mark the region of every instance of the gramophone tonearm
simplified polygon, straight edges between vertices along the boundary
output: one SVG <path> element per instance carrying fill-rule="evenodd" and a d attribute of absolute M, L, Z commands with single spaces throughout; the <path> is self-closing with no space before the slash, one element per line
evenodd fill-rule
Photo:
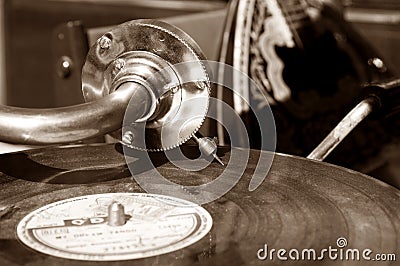
<path fill-rule="evenodd" d="M 121 128 L 127 106 L 129 114 L 125 116 L 129 128 L 124 132 L 123 143 L 135 148 L 153 151 L 167 150 L 178 146 L 192 137 L 202 124 L 208 109 L 210 86 L 209 74 L 204 63 L 205 57 L 199 47 L 187 34 L 175 27 L 163 22 L 152 20 L 134 20 L 120 25 L 103 35 L 89 51 L 82 73 L 82 88 L 86 104 L 52 109 L 29 109 L 4 106 L 0 106 L 0 140 L 7 142 L 25 144 L 41 144 L 68 143 L 103 135 L 117 130 Z M 139 132 L 144 125 L 145 129 L 145 147 Z M 116 134 L 120 138 L 121 131 Z"/>

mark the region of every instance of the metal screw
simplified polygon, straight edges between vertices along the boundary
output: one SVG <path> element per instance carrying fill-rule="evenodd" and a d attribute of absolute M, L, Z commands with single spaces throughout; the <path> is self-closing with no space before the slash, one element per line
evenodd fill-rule
<path fill-rule="evenodd" d="M 99 40 L 99 42 L 98 40 L 101 49 L 108 50 L 110 48 L 112 40 L 106 36 L 102 36 Z"/>
<path fill-rule="evenodd" d="M 179 85 L 174 85 L 176 86 L 173 86 L 171 90 L 173 94 L 177 93 L 179 91 L 180 87 Z"/>
<path fill-rule="evenodd" d="M 114 63 L 115 70 L 119 71 L 123 69 L 125 66 L 125 60 L 120 58 L 118 59 L 116 59 Z"/>
<path fill-rule="evenodd" d="M 207 83 L 205 81 L 201 80 L 197 81 L 196 80 L 196 85 L 198 89 L 203 90 L 207 89 L 208 87 Z"/>
<path fill-rule="evenodd" d="M 72 69 L 72 60 L 67 56 L 63 56 L 59 59 L 57 67 L 57 73 L 60 78 L 66 78 L 71 75 Z"/>
<path fill-rule="evenodd" d="M 167 84 L 166 86 L 165 84 L 164 91 L 168 92 L 166 91 L 171 91 L 172 94 L 174 94 L 178 92 L 180 88 L 179 84 Z"/>
<path fill-rule="evenodd" d="M 381 71 L 386 71 L 386 67 L 383 61 L 379 58 L 373 58 L 369 60 L 369 64 L 374 66 Z"/>
<path fill-rule="evenodd" d="M 129 131 L 125 132 L 125 133 L 122 138 L 122 142 L 129 145 L 132 144 L 134 136 L 133 132 Z"/>

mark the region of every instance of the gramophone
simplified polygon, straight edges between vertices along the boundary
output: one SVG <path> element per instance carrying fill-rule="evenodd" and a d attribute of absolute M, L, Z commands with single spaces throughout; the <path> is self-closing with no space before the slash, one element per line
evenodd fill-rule
<path fill-rule="evenodd" d="M 294 264 L 302 259 L 319 263 L 329 260 L 321 250 L 334 247 L 340 260 L 352 264 L 362 259 L 366 264 L 377 259 L 370 254 L 384 255 L 388 262 L 393 261 L 399 249 L 400 215 L 398 205 L 400 192 L 387 184 L 357 172 L 321 162 L 348 133 L 371 112 L 385 105 L 385 99 L 396 96 L 400 80 L 370 84 L 366 96 L 310 155 L 309 159 L 262 150 L 251 150 L 238 146 L 218 146 L 213 139 L 196 135 L 210 108 L 211 77 L 212 69 L 198 46 L 186 33 L 164 22 L 153 20 L 134 20 L 122 24 L 102 35 L 89 51 L 82 73 L 82 89 L 86 104 L 52 109 L 28 109 L 3 106 L 0 111 L 0 136 L 2 141 L 27 144 L 68 144 L 109 133 L 117 139 L 117 143 L 64 145 L 0 155 L 0 181 L 2 185 L 0 217 L 0 262 L 19 264 L 43 264 L 108 263 L 113 262 L 119 265 L 154 264 L 184 265 L 189 264 L 256 263 L 269 258 L 274 265 L 290 258 Z M 268 257 L 268 246 L 281 250 L 301 250 L 292 254 Z M 207 164 L 195 171 L 189 167 L 205 160 Z M 181 145 L 192 138 L 196 139 L 199 146 Z M 179 150 L 185 155 L 184 159 L 168 152 Z M 183 161 L 187 169 L 176 164 Z M 356 259 L 356 250 L 363 256 Z M 306 249 L 308 255 L 300 258 Z"/>

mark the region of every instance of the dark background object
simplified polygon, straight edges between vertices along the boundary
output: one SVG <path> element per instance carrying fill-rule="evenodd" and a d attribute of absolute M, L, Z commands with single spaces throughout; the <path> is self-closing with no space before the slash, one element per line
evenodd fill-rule
<path fill-rule="evenodd" d="M 382 55 L 388 67 L 398 75 L 400 75 L 400 53 L 398 52 L 400 45 L 400 1 L 396 0 L 342 0 L 342 4 L 344 5 L 344 12 L 345 18 L 353 24 L 360 32 Z"/>
<path fill-rule="evenodd" d="M 62 0 L 58 1 L 40 0 L 4 0 L 5 25 L 6 73 L 7 104 L 22 107 L 52 107 L 66 105 L 80 101 L 80 88 L 70 88 L 68 82 L 61 89 L 55 86 L 60 78 L 57 73 L 60 62 L 52 58 L 52 54 L 59 52 L 55 46 L 53 34 L 57 31 L 59 26 L 68 22 L 78 20 L 86 28 L 90 28 L 114 25 L 130 20 L 140 18 L 160 18 L 220 9 L 225 6 L 227 0 L 201 1 L 170 1 L 138 0 L 130 1 L 74 1 Z M 345 7 L 345 17 L 356 26 L 367 39 L 379 50 L 388 65 L 399 74 L 400 70 L 400 55 L 397 50 L 400 45 L 400 3 L 396 0 L 370 0 L 366 1 L 358 0 L 341 0 Z M 74 80 L 81 79 L 73 74 L 80 73 L 80 63 L 81 59 L 72 58 L 72 72 L 69 78 Z M 58 99 L 58 90 L 71 90 L 70 99 Z M 63 41 L 64 48 L 68 51 L 67 40 Z M 65 37 L 76 38 L 76 33 Z"/>
<path fill-rule="evenodd" d="M 342 4 L 346 7 L 364 8 L 379 9 L 395 10 L 399 8 L 399 4 L 398 0 L 341 0 Z"/>
<path fill-rule="evenodd" d="M 344 15 L 346 19 L 352 23 L 365 39 L 371 43 L 382 56 L 390 70 L 398 77 L 400 77 L 400 53 L 398 52 L 400 47 L 400 1 L 396 0 L 342 0 L 344 7 Z M 386 162 L 382 165 L 378 166 L 377 162 L 371 158 L 364 163 L 363 171 L 368 173 L 373 176 L 378 177 L 388 183 L 398 188 L 400 187 L 400 166 L 399 162 L 400 154 L 398 137 L 397 140 L 383 148 L 379 155 L 374 156 L 381 159 L 377 161 L 384 161 Z M 390 134 L 394 136 L 399 136 L 399 115 L 387 116 L 381 115 L 379 119 L 378 116 L 367 118 L 377 124 L 371 133 L 389 138 Z M 345 148 L 351 145 L 349 138 L 345 140 L 334 154 L 352 152 Z M 365 138 L 359 138 L 357 141 L 366 147 L 375 143 L 367 142 Z M 384 120 L 379 126 L 377 119 Z M 385 141 L 380 138 L 376 141 Z M 362 151 L 368 153 L 368 149 Z"/>

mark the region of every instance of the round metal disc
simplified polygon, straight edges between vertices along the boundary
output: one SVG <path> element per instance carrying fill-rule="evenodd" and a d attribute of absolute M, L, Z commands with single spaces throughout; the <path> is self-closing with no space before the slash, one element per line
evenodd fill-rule
<path fill-rule="evenodd" d="M 179 83 L 160 84 L 155 90 L 160 91 L 170 87 L 170 91 L 161 95 L 158 114 L 145 122 L 145 131 L 143 132 L 143 123 L 135 123 L 129 120 L 129 106 L 125 118 L 123 132 L 130 131 L 132 137 L 128 143 L 123 143 L 133 148 L 156 151 L 172 149 L 187 141 L 201 127 L 208 109 L 208 104 L 210 92 L 210 81 L 206 65 L 201 61 L 206 59 L 201 50 L 191 37 L 179 29 L 164 22 L 152 20 L 135 20 L 120 25 L 103 35 L 89 51 L 82 73 L 82 88 L 85 101 L 93 101 L 112 93 L 113 89 L 112 85 L 115 72 L 122 68 L 118 60 L 129 57 L 129 53 L 136 52 L 150 53 L 155 57 L 160 58 L 166 62 L 175 74 L 171 80 L 179 80 Z M 135 105 L 134 98 L 129 105 Z M 121 137 L 121 131 L 114 135 Z M 164 102 L 167 107 L 163 106 Z"/>

